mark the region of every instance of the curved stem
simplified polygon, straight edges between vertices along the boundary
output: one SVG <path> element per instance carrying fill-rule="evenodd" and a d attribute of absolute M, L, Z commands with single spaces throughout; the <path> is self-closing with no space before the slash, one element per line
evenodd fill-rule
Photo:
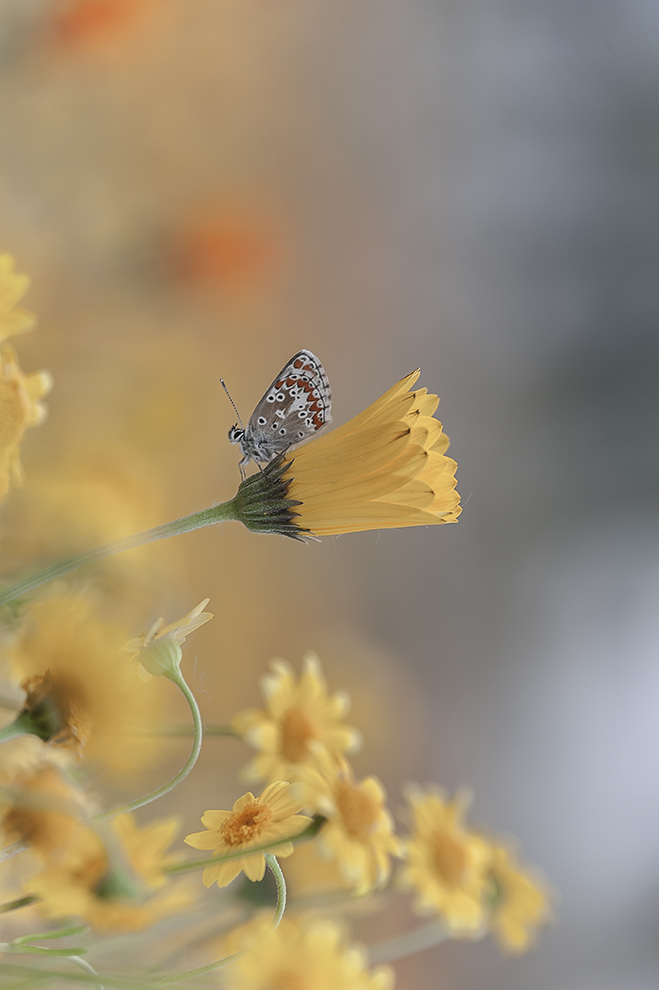
<path fill-rule="evenodd" d="M 187 700 L 192 714 L 194 726 L 194 735 L 193 744 L 190 755 L 182 769 L 168 782 L 149 794 L 126 804 L 94 816 L 95 820 L 105 820 L 120 814 L 131 812 L 156 800 L 173 790 L 190 772 L 198 759 L 203 739 L 203 725 L 199 708 L 192 692 L 183 677 L 178 667 L 175 672 L 167 675 L 179 688 Z"/>
<path fill-rule="evenodd" d="M 162 525 L 80 553 L 51 565 L 36 573 L 14 584 L 0 592 L 0 606 L 5 604 L 29 592 L 42 585 L 58 578 L 69 572 L 102 559 L 133 548 L 220 522 L 237 519 L 233 500 L 199 511 Z"/>
<path fill-rule="evenodd" d="M 232 954 L 205 966 L 180 972 L 173 977 L 168 977 L 158 982 L 158 986 L 169 986 L 191 978 L 202 976 L 217 970 L 240 958 L 253 949 L 267 932 L 276 930 L 280 923 L 286 907 L 286 885 L 283 873 L 276 858 L 270 854 L 265 854 L 266 862 L 274 877 L 277 890 L 277 901 L 273 918 L 269 926 L 252 942 L 246 947 Z"/>
<path fill-rule="evenodd" d="M 285 912 L 287 896 L 286 883 L 283 873 L 276 857 L 269 853 L 265 853 L 265 860 L 275 880 L 277 891 L 277 903 L 274 917 L 269 927 L 268 931 L 273 931 L 277 929 Z"/>
<path fill-rule="evenodd" d="M 305 841 L 314 837 L 327 820 L 322 815 L 317 815 L 305 829 L 294 835 L 281 838 L 259 846 L 250 847 L 249 851 L 250 855 L 254 853 L 265 852 L 291 842 Z M 164 872 L 171 875 L 190 871 L 236 859 L 241 858 L 245 855 L 245 849 L 218 856 L 175 864 L 166 868 Z"/>

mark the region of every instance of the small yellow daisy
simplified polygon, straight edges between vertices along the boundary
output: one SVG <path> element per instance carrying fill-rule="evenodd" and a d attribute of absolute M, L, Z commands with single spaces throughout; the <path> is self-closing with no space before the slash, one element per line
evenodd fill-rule
<path fill-rule="evenodd" d="M 513 849 L 501 844 L 493 844 L 490 871 L 494 886 L 494 905 L 490 923 L 490 927 L 499 944 L 504 951 L 511 954 L 520 954 L 526 951 L 533 945 L 537 928 L 551 920 L 550 891 L 547 883 L 534 869 L 522 868 Z"/>
<path fill-rule="evenodd" d="M 351 770 L 346 764 L 341 768 L 335 767 L 324 752 L 318 752 L 320 771 L 309 769 L 305 776 L 305 806 L 314 813 L 320 813 L 328 819 L 316 841 L 321 852 L 329 858 L 335 859 L 343 877 L 352 887 L 356 895 L 363 895 L 387 882 L 391 874 L 391 857 L 401 855 L 401 845 L 394 833 L 392 817 L 386 808 L 386 793 L 380 781 L 374 775 L 359 782 L 355 781 Z"/>
<path fill-rule="evenodd" d="M 267 709 L 248 709 L 237 714 L 232 721 L 232 728 L 260 753 L 244 769 L 245 779 L 270 781 L 278 779 L 298 780 L 304 767 L 317 762 L 317 747 L 320 743 L 336 765 L 341 765 L 345 754 L 358 748 L 362 739 L 357 731 L 343 722 L 350 705 L 348 695 L 341 691 L 329 696 L 318 657 L 310 652 L 304 659 L 300 676 L 297 681 L 292 666 L 280 658 L 271 662 L 272 673 L 263 677 L 261 684 Z"/>
<path fill-rule="evenodd" d="M 449 802 L 438 788 L 421 789 L 417 787 L 410 787 L 407 794 L 411 815 L 413 831 L 406 843 L 407 858 L 401 873 L 401 884 L 415 891 L 415 908 L 420 914 L 437 914 L 453 937 L 468 937 L 482 934 L 487 924 L 486 898 L 492 850 L 487 842 L 464 827 L 463 816 L 470 802 L 467 792 L 460 792 Z"/>
<path fill-rule="evenodd" d="M 249 852 L 254 848 L 297 834 L 311 823 L 311 819 L 298 813 L 303 806 L 299 791 L 286 782 L 278 781 L 269 785 L 257 799 L 250 791 L 235 802 L 232 811 L 213 810 L 205 812 L 200 821 L 208 831 L 189 834 L 183 841 L 198 850 L 210 850 L 217 855 L 245 853 L 239 857 L 204 867 L 203 884 L 209 888 L 214 882 L 220 887 L 228 886 L 242 871 L 251 882 L 263 879 L 266 864 L 264 852 Z M 289 857 L 294 851 L 293 842 L 273 847 L 273 854 L 280 858 Z"/>
<path fill-rule="evenodd" d="M 226 952 L 248 950 L 227 968 L 228 984 L 234 990 L 392 990 L 394 983 L 394 972 L 388 965 L 369 969 L 366 951 L 356 944 L 350 944 L 342 927 L 334 921 L 303 917 L 292 919 L 286 916 L 276 930 L 263 931 L 266 920 L 258 918 L 232 933 L 226 941 Z"/>

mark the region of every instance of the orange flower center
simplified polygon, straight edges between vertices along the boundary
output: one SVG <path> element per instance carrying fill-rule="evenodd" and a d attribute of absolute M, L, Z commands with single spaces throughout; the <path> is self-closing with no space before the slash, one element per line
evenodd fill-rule
<path fill-rule="evenodd" d="M 291 763 L 301 763 L 305 761 L 308 755 L 308 742 L 319 737 L 315 727 L 307 715 L 297 708 L 291 708 L 282 719 L 281 726 L 281 751 L 284 758 Z"/>
<path fill-rule="evenodd" d="M 467 855 L 464 846 L 446 831 L 438 831 L 433 835 L 430 845 L 430 858 L 433 869 L 447 886 L 458 887 L 463 880 L 467 865 Z"/>
<path fill-rule="evenodd" d="M 240 810 L 234 812 L 222 824 L 219 830 L 222 837 L 228 846 L 236 846 L 247 843 L 260 837 L 272 818 L 272 810 L 267 806 L 255 802 Z"/>
<path fill-rule="evenodd" d="M 339 780 L 336 786 L 335 793 L 337 807 L 345 830 L 350 837 L 362 842 L 368 842 L 372 831 L 379 818 L 380 812 L 379 803 L 370 796 L 366 794 L 357 786 L 344 780 Z"/>

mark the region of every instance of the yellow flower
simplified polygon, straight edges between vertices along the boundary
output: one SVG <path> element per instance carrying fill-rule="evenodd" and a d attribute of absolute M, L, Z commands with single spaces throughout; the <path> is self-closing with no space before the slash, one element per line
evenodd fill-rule
<path fill-rule="evenodd" d="M 463 937 L 481 935 L 487 922 L 486 896 L 491 853 L 488 843 L 465 828 L 462 820 L 470 799 L 466 792 L 459 792 L 452 801 L 447 801 L 439 789 L 430 788 L 425 791 L 415 787 L 409 789 L 408 796 L 414 833 L 406 843 L 407 859 L 401 874 L 401 883 L 416 892 L 415 908 L 421 913 L 438 915 L 452 936 Z"/>
<path fill-rule="evenodd" d="M 310 652 L 304 659 L 301 675 L 296 683 L 293 668 L 281 658 L 271 662 L 272 673 L 265 676 L 261 682 L 267 709 L 248 709 L 237 714 L 232 721 L 232 727 L 251 745 L 260 752 L 244 770 L 246 780 L 298 780 L 303 767 L 317 762 L 317 745 L 321 744 L 337 765 L 342 765 L 344 753 L 356 750 L 361 740 L 357 730 L 341 722 L 349 710 L 349 697 L 342 691 L 329 696 L 318 657 Z"/>
<path fill-rule="evenodd" d="M 210 599 L 206 598 L 182 618 L 168 625 L 164 625 L 164 619 L 160 618 L 153 624 L 149 631 L 128 642 L 124 648 L 129 654 L 131 660 L 139 659 L 140 665 L 138 670 L 143 679 L 149 680 L 153 674 L 162 673 L 161 667 L 163 662 L 167 662 L 172 649 L 177 653 L 180 663 L 180 647 L 191 633 L 214 617 L 213 613 L 203 611 Z"/>
<path fill-rule="evenodd" d="M 0 258 L 0 343 L 10 336 L 31 330 L 35 324 L 36 320 L 35 314 L 20 308 L 16 308 L 16 304 L 23 296 L 30 284 L 30 279 L 26 274 L 14 272 L 14 259 L 8 253 L 1 253 Z"/>
<path fill-rule="evenodd" d="M 334 921 L 304 917 L 292 919 L 286 916 L 276 930 L 263 931 L 265 920 L 259 917 L 236 931 L 227 939 L 225 945 L 228 952 L 247 949 L 246 954 L 231 964 L 227 972 L 232 990 L 391 990 L 394 985 L 394 972 L 389 966 L 380 966 L 369 970 L 367 954 L 360 946 L 348 943 L 342 927 Z"/>
<path fill-rule="evenodd" d="M 391 856 L 401 855 L 401 846 L 393 831 L 393 821 L 385 806 L 386 792 L 378 779 L 372 776 L 364 779 L 361 783 L 356 782 L 348 766 L 338 769 L 331 762 L 326 754 L 319 752 L 321 771 L 309 769 L 305 777 L 305 806 L 314 813 L 318 812 L 328 819 L 317 839 L 320 851 L 328 857 L 336 860 L 341 874 L 359 896 L 385 884 L 391 875 Z"/>
<path fill-rule="evenodd" d="M 513 850 L 501 844 L 493 844 L 492 849 L 491 875 L 494 885 L 494 905 L 490 926 L 502 949 L 511 954 L 523 953 L 532 946 L 537 928 L 551 919 L 549 886 L 538 873 L 521 867 Z"/>
<path fill-rule="evenodd" d="M 286 465 L 281 481 L 290 480 L 286 498 L 301 503 L 293 509 L 296 525 L 318 536 L 368 530 L 455 522 L 461 511 L 455 480 L 456 462 L 444 455 L 450 441 L 433 415 L 439 400 L 424 389 L 409 392 L 421 373 L 417 370 L 403 379 L 363 412 L 341 427 L 290 452 L 284 459 Z"/>
<path fill-rule="evenodd" d="M 241 857 L 205 867 L 202 882 L 209 888 L 214 882 L 220 887 L 228 886 L 243 870 L 250 881 L 260 881 L 265 873 L 265 852 L 250 853 L 250 849 L 296 835 L 312 822 L 310 818 L 298 814 L 302 806 L 298 793 L 288 782 L 277 781 L 269 785 L 257 799 L 249 792 L 235 802 L 232 811 L 206 811 L 201 821 L 208 831 L 188 835 L 184 840 L 188 845 L 201 850 L 212 850 L 215 855 L 244 852 Z M 279 859 L 289 856 L 294 852 L 293 843 L 274 847 L 272 851 Z"/>
<path fill-rule="evenodd" d="M 52 378 L 46 370 L 25 376 L 19 366 L 16 353 L 11 345 L 3 343 L 0 347 L 0 497 L 4 496 L 12 485 L 21 485 L 23 480 L 23 471 L 19 454 L 19 445 L 26 428 L 39 425 L 47 415 L 45 407 L 40 400 L 52 389 Z"/>
<path fill-rule="evenodd" d="M 122 628 L 102 618 L 92 596 L 77 592 L 53 594 L 28 606 L 24 614 L 23 626 L 12 649 L 12 661 L 27 693 L 23 716 L 44 742 L 60 746 L 99 762 L 116 771 L 134 771 L 157 754 L 157 743 L 147 735 L 149 722 L 154 723 L 162 710 L 162 695 L 156 682 L 148 687 L 140 682 L 133 667 L 126 666 L 121 650 L 126 637 Z"/>
<path fill-rule="evenodd" d="M 177 884 L 155 895 L 167 882 L 165 868 L 178 857 L 164 855 L 178 828 L 176 819 L 164 819 L 139 829 L 130 815 L 122 815 L 110 821 L 106 843 L 97 833 L 81 823 L 67 849 L 65 854 L 24 884 L 24 891 L 40 898 L 40 909 L 50 919 L 77 917 L 100 929 L 138 931 L 188 906 L 192 900 L 188 884 Z"/>
<path fill-rule="evenodd" d="M 47 860 L 66 847 L 74 832 L 78 830 L 80 817 L 85 813 L 82 796 L 65 780 L 55 765 L 45 762 L 31 772 L 18 773 L 4 789 L 3 800 L 0 806 L 0 833 L 5 845 L 21 841 L 43 859 Z"/>

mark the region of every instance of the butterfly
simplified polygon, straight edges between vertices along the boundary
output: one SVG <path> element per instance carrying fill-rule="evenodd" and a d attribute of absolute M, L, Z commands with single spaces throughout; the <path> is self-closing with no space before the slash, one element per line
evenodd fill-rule
<path fill-rule="evenodd" d="M 269 462 L 279 454 L 309 438 L 331 421 L 331 392 L 328 378 L 320 361 L 311 351 L 303 349 L 296 353 L 281 370 L 258 403 L 244 429 L 238 413 L 240 425 L 236 424 L 229 430 L 228 437 L 231 443 L 239 444 L 243 456 L 239 464 L 241 478 L 247 477 L 245 469 L 250 460 L 257 462 Z"/>

